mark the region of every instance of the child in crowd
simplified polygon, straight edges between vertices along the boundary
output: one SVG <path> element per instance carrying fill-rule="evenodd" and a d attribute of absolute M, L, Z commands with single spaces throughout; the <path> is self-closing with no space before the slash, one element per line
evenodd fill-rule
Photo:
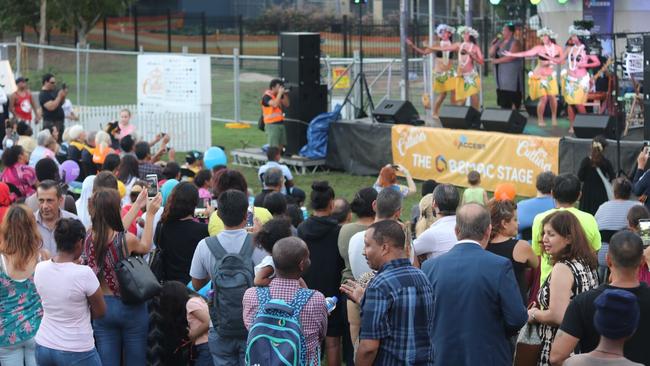
<path fill-rule="evenodd" d="M 164 284 L 158 301 L 154 303 L 151 313 L 151 323 L 149 339 L 149 360 L 151 364 L 170 365 L 180 365 L 211 366 L 213 362 L 208 346 L 208 333 L 211 323 L 208 305 L 202 297 L 190 291 L 181 283 L 177 281 L 169 281 Z"/>
<path fill-rule="evenodd" d="M 475 203 L 485 206 L 488 200 L 487 194 L 485 190 L 480 187 L 481 179 L 480 173 L 472 169 L 467 176 L 470 187 L 464 190 L 462 204 Z"/>
<path fill-rule="evenodd" d="M 271 254 L 274 244 L 281 239 L 291 236 L 291 221 L 286 218 L 274 218 L 264 224 L 255 237 L 255 243 L 261 248 L 265 250 L 268 254 L 258 265 L 254 267 L 255 277 L 254 282 L 255 286 L 268 286 L 273 278 L 275 269 Z M 308 288 L 302 278 L 300 280 L 301 287 Z"/>

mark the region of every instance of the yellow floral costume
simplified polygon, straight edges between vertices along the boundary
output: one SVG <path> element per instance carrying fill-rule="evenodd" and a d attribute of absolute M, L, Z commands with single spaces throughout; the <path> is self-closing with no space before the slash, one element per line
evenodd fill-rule
<path fill-rule="evenodd" d="M 529 73 L 528 81 L 529 95 L 531 100 L 535 100 L 541 97 L 546 96 L 554 96 L 558 95 L 559 89 L 557 79 L 554 72 L 548 76 L 544 76 L 536 75 L 532 72 Z"/>
<path fill-rule="evenodd" d="M 433 72 L 434 79 L 433 90 L 437 93 L 448 92 L 456 90 L 456 73 L 454 69 L 442 72 Z"/>
<path fill-rule="evenodd" d="M 456 100 L 463 101 L 467 98 L 475 94 L 479 93 L 481 84 L 481 80 L 478 71 L 474 70 L 469 73 L 462 75 L 456 76 L 456 83 L 455 92 Z"/>
<path fill-rule="evenodd" d="M 590 76 L 587 74 L 580 78 L 569 76 L 565 69 L 562 72 L 562 91 L 565 101 L 570 105 L 581 105 L 586 103 L 589 91 Z"/>

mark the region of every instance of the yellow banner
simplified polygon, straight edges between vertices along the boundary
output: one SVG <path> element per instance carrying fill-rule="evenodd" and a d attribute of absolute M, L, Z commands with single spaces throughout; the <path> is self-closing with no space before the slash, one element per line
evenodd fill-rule
<path fill-rule="evenodd" d="M 350 89 L 350 80 L 349 73 L 345 67 L 333 67 L 332 72 L 333 82 L 335 82 L 334 89 Z"/>
<path fill-rule="evenodd" d="M 471 130 L 457 130 L 440 128 L 414 127 L 406 125 L 394 125 L 392 129 L 392 152 L 394 163 L 402 165 L 408 169 L 414 178 L 424 180 L 429 179 L 464 187 L 468 187 L 467 174 L 474 169 L 481 174 L 481 187 L 493 192 L 498 184 L 508 182 L 514 184 L 518 195 L 531 197 L 536 194 L 535 181 L 538 174 L 545 171 L 551 171 L 557 174 L 559 163 L 559 139 L 524 135 L 517 135 Z"/>

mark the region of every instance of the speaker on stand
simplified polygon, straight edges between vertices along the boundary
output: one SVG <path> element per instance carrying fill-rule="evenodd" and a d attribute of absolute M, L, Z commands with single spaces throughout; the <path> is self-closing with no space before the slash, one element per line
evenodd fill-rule
<path fill-rule="evenodd" d="M 306 133 L 309 122 L 319 114 L 327 112 L 327 106 L 328 96 L 327 85 L 321 85 L 320 72 L 320 34 L 304 32 L 286 32 L 280 34 L 279 52 L 281 56 L 280 67 L 280 76 L 288 89 L 289 107 L 285 109 L 285 128 L 287 139 L 285 153 L 290 155 L 297 154 L 306 143 Z"/>

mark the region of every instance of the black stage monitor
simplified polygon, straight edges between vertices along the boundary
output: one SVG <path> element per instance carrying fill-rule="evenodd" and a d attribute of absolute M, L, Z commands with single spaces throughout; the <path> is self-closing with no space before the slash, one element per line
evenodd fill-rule
<path fill-rule="evenodd" d="M 523 132 L 527 122 L 527 118 L 518 112 L 511 109 L 488 109 L 490 108 L 484 110 L 481 116 L 481 121 L 485 130 L 490 131 L 494 131 L 517 134 L 521 134 Z"/>
<path fill-rule="evenodd" d="M 593 138 L 599 135 L 603 135 L 607 138 L 612 139 L 616 139 L 616 117 L 607 115 L 585 114 L 577 114 L 574 123 L 575 136 L 579 138 Z M 624 122 L 623 118 L 619 118 L 619 135 L 624 131 Z"/>
<path fill-rule="evenodd" d="M 419 115 L 417 111 L 410 101 L 392 100 L 387 99 L 381 102 L 374 110 L 372 114 L 376 121 L 381 123 L 402 124 L 419 125 L 421 124 Z"/>
<path fill-rule="evenodd" d="M 472 107 L 458 106 L 445 105 L 441 108 L 439 116 L 441 123 L 444 128 L 459 129 L 480 129 L 480 121 L 481 113 Z"/>

